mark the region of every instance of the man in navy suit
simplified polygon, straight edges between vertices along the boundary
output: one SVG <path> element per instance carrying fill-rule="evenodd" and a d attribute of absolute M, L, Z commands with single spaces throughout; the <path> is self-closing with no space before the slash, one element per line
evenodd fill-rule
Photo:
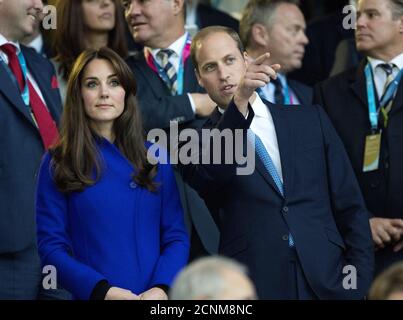
<path fill-rule="evenodd" d="M 298 6 L 299 0 L 264 0 L 262 1 L 249 1 L 244 10 L 240 25 L 240 35 L 247 52 L 250 57 L 254 58 L 258 57 L 266 52 L 270 52 L 270 57 L 271 63 L 277 63 L 281 65 L 281 69 L 277 79 L 271 82 L 258 90 L 260 96 L 270 102 L 279 104 L 296 105 L 300 104 L 305 105 L 311 105 L 313 93 L 311 88 L 299 82 L 288 78 L 287 74 L 297 69 L 301 68 L 305 47 L 309 43 L 305 33 L 306 24 L 303 14 Z"/>
<path fill-rule="evenodd" d="M 199 164 L 182 165 L 183 178 L 191 184 L 214 210 L 220 229 L 220 240 L 219 253 L 234 258 L 247 266 L 257 289 L 258 296 L 263 299 L 360 299 L 364 297 L 371 283 L 373 268 L 373 252 L 367 211 L 346 153 L 340 140 L 323 110 L 316 106 L 305 106 L 301 108 L 287 108 L 264 101 L 255 93 L 256 89 L 267 84 L 270 78 L 275 78 L 273 68 L 278 70 L 278 65 L 269 67 L 270 59 L 267 53 L 252 62 L 246 62 L 239 37 L 233 30 L 222 27 L 210 27 L 198 32 L 192 43 L 192 55 L 198 80 L 218 106 L 205 127 L 221 130 L 250 129 L 245 136 L 255 136 L 255 157 L 256 169 L 251 175 L 237 175 L 236 165 L 206 163 L 204 154 Z"/>
<path fill-rule="evenodd" d="M 138 85 L 137 96 L 142 114 L 143 124 L 147 132 L 152 129 L 156 128 L 169 130 L 170 121 L 178 122 L 180 129 L 192 127 L 199 127 L 205 122 L 204 117 L 210 115 L 214 108 L 215 104 L 198 84 L 194 72 L 194 68 L 190 58 L 190 48 L 191 38 L 185 30 L 184 0 L 151 0 L 147 1 L 129 0 L 122 3 L 125 7 L 127 20 L 135 41 L 140 44 L 144 45 L 144 50 L 135 56 L 128 58 L 127 63 L 132 69 Z M 218 245 L 218 231 L 204 203 L 194 190 L 190 188 L 177 175 L 177 180 L 185 213 L 185 218 L 191 237 L 191 259 L 201 255 L 216 253 Z"/>
<path fill-rule="evenodd" d="M 41 0 L 0 0 L 0 151 L 0 280 L 0 299 L 36 299 L 41 295 L 42 277 L 36 243 L 34 192 L 36 175 L 43 152 L 57 137 L 56 122 L 61 114 L 61 100 L 57 85 L 54 69 L 50 63 L 32 49 L 19 45 L 18 41 L 32 32 L 35 21 L 43 6 Z"/>
<path fill-rule="evenodd" d="M 370 223 L 375 248 L 376 274 L 398 261 L 403 261 L 403 171 L 402 167 L 403 159 L 403 82 L 401 78 L 403 74 L 403 0 L 359 0 L 358 4 L 355 41 L 358 51 L 365 56 L 359 65 L 327 80 L 318 86 L 315 92 L 315 100 L 324 107 L 343 142 L 349 156 L 363 194 L 366 205 L 371 214 Z M 377 143 L 371 153 L 376 161 L 372 167 L 365 166 L 365 160 L 368 156 L 368 141 L 373 141 Z"/>

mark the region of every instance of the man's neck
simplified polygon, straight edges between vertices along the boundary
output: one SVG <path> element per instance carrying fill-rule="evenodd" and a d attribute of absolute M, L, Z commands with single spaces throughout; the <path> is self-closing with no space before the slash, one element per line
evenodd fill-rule
<path fill-rule="evenodd" d="M 152 49 L 163 49 L 167 48 L 171 45 L 177 40 L 184 35 L 186 31 L 185 30 L 184 25 L 181 26 L 183 27 L 176 29 L 178 30 L 174 30 L 174 32 L 170 32 L 166 37 L 166 35 L 162 36 L 148 44 L 146 44 L 146 47 L 148 47 Z"/>
<path fill-rule="evenodd" d="M 367 55 L 369 57 L 380 60 L 385 62 L 389 62 L 399 55 L 403 53 L 403 45 L 399 45 L 399 46 L 388 48 L 384 50 L 380 51 L 368 52 Z"/>

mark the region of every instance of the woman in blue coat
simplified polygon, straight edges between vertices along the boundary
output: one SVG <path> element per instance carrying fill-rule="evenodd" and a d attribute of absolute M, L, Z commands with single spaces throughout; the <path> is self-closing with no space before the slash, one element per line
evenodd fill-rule
<path fill-rule="evenodd" d="M 150 145 L 144 141 L 139 114 L 135 98 L 136 84 L 132 73 L 123 60 L 110 49 L 104 48 L 97 50 L 86 50 L 78 58 L 69 77 L 66 102 L 62 119 L 60 142 L 44 157 L 40 170 L 37 187 L 37 223 L 39 251 L 43 265 L 56 266 L 58 282 L 78 299 L 166 299 L 166 291 L 175 276 L 187 262 L 189 247 L 178 191 L 171 166 L 166 164 L 152 165 L 147 159 L 147 149 Z"/>

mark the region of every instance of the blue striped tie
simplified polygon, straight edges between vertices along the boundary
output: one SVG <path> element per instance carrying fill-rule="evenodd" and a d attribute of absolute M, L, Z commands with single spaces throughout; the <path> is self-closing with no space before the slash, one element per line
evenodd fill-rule
<path fill-rule="evenodd" d="M 284 197 L 284 189 L 283 184 L 279 175 L 272 160 L 263 143 L 258 135 L 254 134 L 252 130 L 248 130 L 248 134 L 249 136 L 254 135 L 255 139 L 255 149 L 257 154 L 263 163 L 265 167 L 270 174 L 278 189 L 281 195 Z M 294 247 L 294 241 L 292 236 L 290 232 L 289 234 L 288 240 L 289 242 L 289 247 Z"/>
<path fill-rule="evenodd" d="M 161 49 L 157 54 L 157 55 L 161 62 L 161 67 L 165 73 L 166 79 L 164 79 L 167 85 L 170 90 L 172 95 L 176 95 L 177 89 L 177 73 L 174 66 L 169 62 L 169 58 L 174 54 L 174 51 L 170 49 Z"/>

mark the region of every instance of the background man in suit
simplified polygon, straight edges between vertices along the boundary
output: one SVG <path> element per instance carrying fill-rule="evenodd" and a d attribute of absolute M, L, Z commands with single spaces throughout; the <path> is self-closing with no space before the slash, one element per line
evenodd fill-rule
<path fill-rule="evenodd" d="M 35 179 L 41 157 L 45 149 L 49 147 L 58 135 L 54 120 L 58 121 L 61 111 L 61 101 L 54 70 L 51 63 L 31 49 L 19 45 L 18 41 L 33 31 L 35 21 L 43 6 L 41 0 L 0 0 L 0 151 L 0 288 L 0 299 L 36 299 L 40 293 L 41 281 L 41 272 L 36 243 L 36 238 L 34 197 Z"/>
<path fill-rule="evenodd" d="M 291 72 L 301 67 L 301 62 L 304 55 L 304 49 L 308 42 L 305 32 L 306 25 L 304 17 L 301 11 L 298 7 L 299 0 L 250 0 L 244 10 L 240 26 L 240 35 L 247 52 L 252 58 L 256 58 L 266 52 L 270 52 L 270 59 L 271 63 L 279 63 L 281 68 L 278 78 L 272 81 L 264 87 L 258 90 L 261 97 L 273 103 L 284 104 L 312 104 L 312 90 L 305 85 L 296 81 L 287 78 L 287 73 Z"/>
<path fill-rule="evenodd" d="M 222 11 L 215 8 L 209 3 L 211 1 L 191 0 L 186 0 L 186 28 L 193 36 L 199 30 L 203 28 L 208 26 L 219 25 L 230 27 L 238 32 L 239 28 L 239 21 L 228 14 Z"/>
<path fill-rule="evenodd" d="M 403 68 L 403 0 L 360 0 L 358 2 L 356 40 L 357 49 L 366 57 L 359 66 L 327 80 L 317 88 L 315 100 L 322 105 L 328 113 L 346 148 L 365 199 L 367 207 L 371 214 L 370 224 L 376 249 L 376 269 L 377 273 L 395 261 L 403 259 L 403 219 L 403 171 L 402 167 L 403 159 L 403 81 L 399 81 Z"/>
<path fill-rule="evenodd" d="M 198 84 L 194 74 L 194 68 L 189 58 L 191 39 L 184 27 L 184 0 L 150 0 L 146 1 L 131 0 L 123 2 L 126 12 L 126 17 L 136 42 L 144 45 L 144 51 L 134 57 L 129 58 L 127 62 L 132 69 L 136 78 L 138 87 L 137 96 L 142 114 L 145 131 L 155 128 L 169 129 L 170 121 L 175 121 L 179 123 L 179 129 L 190 127 L 199 127 L 204 122 L 203 118 L 211 113 L 214 107 L 214 103 Z M 177 180 L 185 213 L 185 219 L 188 224 L 188 230 L 191 234 L 191 246 L 190 259 L 208 253 L 216 253 L 218 244 L 218 231 L 204 203 L 194 190 L 185 185 L 178 175 Z"/>
<path fill-rule="evenodd" d="M 273 70 L 276 66 L 269 67 L 270 60 L 267 53 L 250 63 L 245 62 L 240 38 L 233 30 L 222 27 L 210 27 L 199 31 L 192 44 L 192 55 L 198 80 L 218 106 L 206 127 L 213 127 L 219 130 L 252 129 L 247 133 L 255 136 L 256 170 L 250 175 L 235 175 L 234 165 L 197 164 L 182 166 L 183 177 L 208 201 L 215 205 L 220 231 L 220 253 L 234 258 L 247 266 L 260 298 L 291 299 L 323 299 L 362 298 L 370 286 L 373 268 L 373 253 L 367 212 L 354 174 L 342 144 L 325 113 L 319 107 L 287 108 L 269 103 L 265 104 L 254 91 L 259 87 L 266 85 L 270 77 L 275 77 Z M 343 284 L 345 265 L 353 265 L 357 273 L 357 288 L 349 291 Z"/>

